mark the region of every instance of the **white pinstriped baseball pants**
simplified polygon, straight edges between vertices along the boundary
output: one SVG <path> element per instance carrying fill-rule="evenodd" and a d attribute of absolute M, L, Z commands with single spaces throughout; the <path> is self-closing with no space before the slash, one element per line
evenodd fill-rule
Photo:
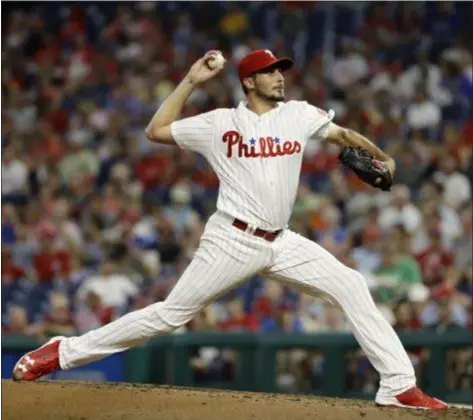
<path fill-rule="evenodd" d="M 397 335 L 374 304 L 363 276 L 357 272 L 345 266 L 321 246 L 289 230 L 284 230 L 273 243 L 237 229 L 231 225 L 232 218 L 217 212 L 209 220 L 194 258 L 165 301 L 153 304 L 143 309 L 130 313 L 107 325 L 78 337 L 65 338 L 60 345 L 60 364 L 63 369 L 68 369 L 91 362 L 144 343 L 151 338 L 171 331 L 187 323 L 194 315 L 208 304 L 240 283 L 257 273 L 262 273 L 266 276 L 289 285 L 305 293 L 320 296 L 342 308 L 361 347 L 381 377 L 378 394 L 385 396 L 397 395 L 415 385 L 415 374 L 411 363 Z"/>

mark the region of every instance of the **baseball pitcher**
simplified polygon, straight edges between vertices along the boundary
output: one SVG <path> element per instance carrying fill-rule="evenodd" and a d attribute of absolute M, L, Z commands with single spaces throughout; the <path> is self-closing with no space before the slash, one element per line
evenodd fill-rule
<path fill-rule="evenodd" d="M 394 161 L 365 137 L 333 122 L 334 112 L 322 110 L 304 101 L 284 101 L 284 72 L 294 65 L 289 58 L 278 59 L 268 50 L 256 50 L 244 57 L 238 64 L 238 74 L 246 99 L 235 108 L 219 109 L 179 121 L 182 109 L 194 89 L 219 74 L 226 64 L 219 51 L 210 51 L 193 64 L 188 73 L 155 114 L 145 131 L 149 141 L 174 145 L 203 154 L 221 181 L 216 211 L 209 219 L 194 258 L 165 301 L 156 303 L 127 315 L 107 325 L 78 337 L 56 337 L 40 348 L 23 356 L 14 367 L 13 376 L 15 380 L 32 381 L 59 369 L 67 370 L 143 344 L 151 338 L 168 333 L 190 321 L 195 314 L 218 297 L 258 273 L 311 295 L 319 296 L 342 308 L 361 347 L 380 375 L 380 385 L 376 397 L 376 404 L 444 411 L 448 407 L 444 402 L 427 396 L 417 386 L 413 367 L 397 335 L 376 307 L 362 275 L 344 265 L 318 244 L 289 230 L 288 223 L 296 196 L 304 150 L 309 141 L 330 142 L 341 147 L 340 160 L 354 171 L 364 181 L 381 190 L 390 190 L 395 169 Z"/>

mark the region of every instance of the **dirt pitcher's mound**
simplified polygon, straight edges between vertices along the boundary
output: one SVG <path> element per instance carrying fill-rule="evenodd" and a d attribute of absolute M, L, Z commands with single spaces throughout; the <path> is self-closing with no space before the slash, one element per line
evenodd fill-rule
<path fill-rule="evenodd" d="M 442 413 L 432 413 L 391 408 L 378 408 L 372 402 L 314 397 L 196 389 L 126 384 L 44 381 L 33 383 L 16 383 L 2 379 L 2 420 L 171 420 L 251 420 L 306 420 L 310 419 L 325 420 L 347 420 L 351 419 L 378 420 L 388 419 L 393 420 L 452 419 L 462 420 L 471 419 L 471 410 L 454 408 Z"/>

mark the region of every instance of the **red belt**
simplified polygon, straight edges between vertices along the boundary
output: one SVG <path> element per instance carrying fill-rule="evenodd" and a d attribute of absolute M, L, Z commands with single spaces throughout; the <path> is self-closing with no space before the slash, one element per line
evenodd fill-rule
<path fill-rule="evenodd" d="M 282 229 L 275 231 L 266 231 L 262 229 L 258 228 L 253 232 L 254 237 L 255 236 L 260 237 L 270 242 L 273 242 L 282 231 Z M 232 224 L 232 226 L 233 226 L 239 229 L 239 230 L 246 231 L 248 227 L 248 224 L 240 220 L 235 218 Z"/>

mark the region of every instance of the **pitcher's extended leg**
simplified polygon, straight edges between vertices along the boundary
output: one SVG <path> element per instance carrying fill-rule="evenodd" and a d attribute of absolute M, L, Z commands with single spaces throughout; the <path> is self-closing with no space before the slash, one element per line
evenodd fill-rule
<path fill-rule="evenodd" d="M 269 264 L 271 256 L 271 250 L 256 238 L 247 235 L 231 226 L 220 223 L 216 220 L 210 221 L 201 240 L 201 244 L 194 258 L 165 301 L 154 304 L 140 310 L 130 313 L 107 325 L 78 337 L 66 338 L 62 340 L 59 346 L 60 365 L 61 369 L 68 369 L 94 361 L 143 343 L 152 337 L 169 332 L 185 324 L 200 310 L 213 300 Z"/>
<path fill-rule="evenodd" d="M 416 381 L 414 370 L 409 358 L 398 336 L 376 306 L 369 291 L 365 280 L 361 274 L 345 266 L 326 250 L 317 244 L 288 230 L 279 242 L 275 260 L 270 270 L 270 275 L 273 279 L 285 282 L 306 293 L 319 296 L 339 305 L 343 310 L 352 328 L 353 333 L 361 347 L 375 368 L 380 373 L 381 379 L 378 394 L 392 396 L 403 392 L 414 386 Z"/>

